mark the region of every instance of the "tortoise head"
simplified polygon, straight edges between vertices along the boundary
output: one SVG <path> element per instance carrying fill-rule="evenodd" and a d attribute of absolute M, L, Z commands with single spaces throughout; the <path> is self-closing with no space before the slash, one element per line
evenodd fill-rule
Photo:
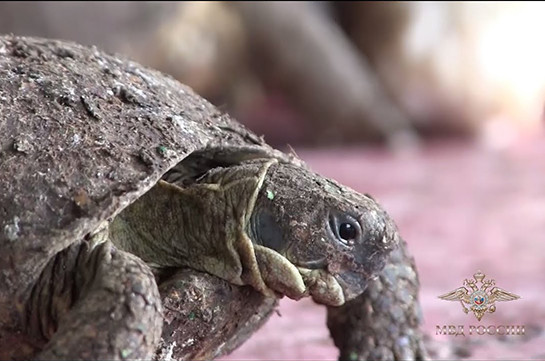
<path fill-rule="evenodd" d="M 293 298 L 301 297 L 299 285 L 318 302 L 330 305 L 340 305 L 362 293 L 370 280 L 382 270 L 389 254 L 399 242 L 396 226 L 390 217 L 370 196 L 364 195 L 308 170 L 302 162 L 282 158 L 261 149 L 218 148 L 195 153 L 168 175 L 166 180 L 187 186 L 193 183 L 217 184 L 225 193 L 240 225 L 252 242 L 256 245 L 274 250 L 282 256 L 280 261 L 273 254 L 274 264 L 261 275 L 268 278 L 267 283 L 290 285 L 282 289 L 293 290 L 288 295 Z M 224 222 L 217 219 L 212 223 L 221 226 Z M 256 252 L 261 252 L 262 248 L 254 247 Z"/>
<path fill-rule="evenodd" d="M 313 299 L 319 303 L 334 304 L 341 304 L 361 294 L 369 282 L 384 267 L 388 254 L 400 243 L 396 227 L 393 221 L 374 199 L 312 172 L 302 167 L 284 163 L 275 163 L 268 169 L 250 218 L 248 233 L 255 243 L 274 249 L 285 257 L 299 269 Z M 332 296 L 325 290 L 342 289 L 342 295 Z"/>

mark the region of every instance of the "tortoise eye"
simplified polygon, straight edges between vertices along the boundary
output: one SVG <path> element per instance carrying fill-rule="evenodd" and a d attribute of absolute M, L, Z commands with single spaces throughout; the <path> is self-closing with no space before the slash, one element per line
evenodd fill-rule
<path fill-rule="evenodd" d="M 339 227 L 339 235 L 343 240 L 348 241 L 355 239 L 357 236 L 357 230 L 355 226 L 350 223 L 342 223 Z"/>
<path fill-rule="evenodd" d="M 331 212 L 329 218 L 329 230 L 331 231 L 331 235 L 340 243 L 345 246 L 351 247 L 355 245 L 359 237 L 361 237 L 362 232 L 361 227 L 357 220 L 352 216 L 346 213 L 342 212 Z"/>

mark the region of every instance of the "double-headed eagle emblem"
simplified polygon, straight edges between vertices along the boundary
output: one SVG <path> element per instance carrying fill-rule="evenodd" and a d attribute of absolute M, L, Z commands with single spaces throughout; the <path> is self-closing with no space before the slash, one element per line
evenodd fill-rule
<path fill-rule="evenodd" d="M 473 312 L 476 318 L 480 321 L 486 312 L 491 313 L 496 311 L 495 301 L 511 301 L 521 298 L 517 295 L 506 291 L 500 288 L 495 286 L 495 280 L 491 279 L 484 280 L 486 275 L 479 271 L 473 275 L 473 279 L 466 279 L 463 283 L 465 287 L 460 287 L 439 297 L 440 299 L 452 301 L 460 301 L 465 313 Z M 481 283 L 479 288 L 477 283 Z"/>

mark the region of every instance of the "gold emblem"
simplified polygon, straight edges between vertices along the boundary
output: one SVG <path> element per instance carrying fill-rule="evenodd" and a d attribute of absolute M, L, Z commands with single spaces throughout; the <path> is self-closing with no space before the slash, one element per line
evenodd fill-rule
<path fill-rule="evenodd" d="M 495 280 L 491 279 L 484 280 L 486 275 L 479 271 L 473 275 L 473 279 L 466 279 L 463 283 L 465 287 L 460 287 L 439 297 L 440 299 L 452 301 L 460 301 L 465 313 L 473 312 L 476 318 L 480 321 L 486 312 L 491 313 L 495 312 L 496 308 L 495 301 L 511 301 L 521 298 L 517 295 L 506 291 L 500 288 L 495 286 Z M 469 309 L 465 304 L 470 305 Z M 480 288 L 478 285 L 480 282 Z"/>

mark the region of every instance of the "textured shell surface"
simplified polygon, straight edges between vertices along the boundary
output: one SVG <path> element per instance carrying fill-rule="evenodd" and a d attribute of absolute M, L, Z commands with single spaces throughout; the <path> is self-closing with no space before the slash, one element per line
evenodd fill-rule
<path fill-rule="evenodd" d="M 97 229 L 103 221 L 113 216 L 153 186 L 164 173 L 191 152 L 206 146 L 241 145 L 256 145 L 268 148 L 260 139 L 196 94 L 192 90 L 169 77 L 130 61 L 106 54 L 96 49 L 60 41 L 2 35 L 0 39 L 0 248 L 0 319 L 8 319 L 24 301 L 41 270 L 53 255 Z"/>

